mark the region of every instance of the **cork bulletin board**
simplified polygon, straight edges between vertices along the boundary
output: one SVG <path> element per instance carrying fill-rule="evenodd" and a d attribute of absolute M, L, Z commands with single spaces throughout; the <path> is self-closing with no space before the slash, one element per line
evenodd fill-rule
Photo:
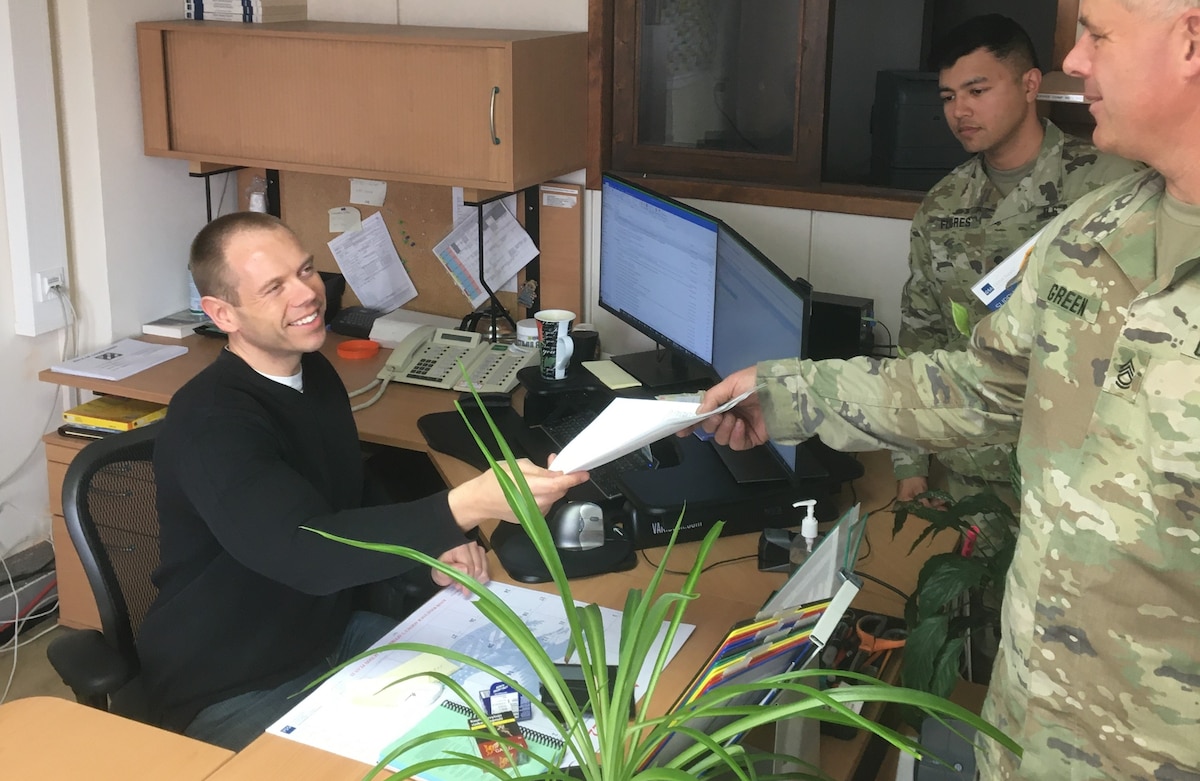
<path fill-rule="evenodd" d="M 312 253 L 318 270 L 335 272 L 339 270 L 327 243 L 338 234 L 329 232 L 329 209 L 353 205 L 364 220 L 379 211 L 402 261 L 418 292 L 418 296 L 405 304 L 404 309 L 460 318 L 471 312 L 471 305 L 431 250 L 452 229 L 451 190 L 448 186 L 389 182 L 382 208 L 350 203 L 350 181 L 347 177 L 279 171 L 281 218 L 298 236 L 302 245 Z M 257 171 L 245 169 L 238 176 L 241 208 L 246 208 L 246 188 Z M 519 319 L 515 293 L 498 292 L 498 299 Z M 351 305 L 361 303 L 348 285 L 342 304 Z M 487 280 L 494 288 L 502 282 Z"/>

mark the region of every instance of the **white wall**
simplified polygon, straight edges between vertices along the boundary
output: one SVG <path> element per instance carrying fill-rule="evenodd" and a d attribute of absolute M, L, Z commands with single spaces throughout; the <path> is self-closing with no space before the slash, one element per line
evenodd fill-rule
<path fill-rule="evenodd" d="M 184 308 L 187 302 L 186 255 L 190 239 L 206 221 L 203 180 L 187 176 L 186 162 L 144 156 L 143 151 L 134 21 L 181 17 L 181 7 L 177 0 L 127 0 L 119 4 L 97 0 L 58 0 L 61 39 L 61 86 L 68 174 L 69 233 L 76 271 L 73 275 L 82 324 L 81 345 L 97 348 L 115 338 L 139 332 L 141 322 Z"/>
<path fill-rule="evenodd" d="M 69 289 L 79 315 L 78 342 L 86 350 L 138 332 L 142 321 L 182 308 L 186 303 L 186 253 L 189 240 L 205 221 L 202 180 L 188 178 L 186 163 L 145 157 L 142 150 L 134 24 L 136 20 L 181 17 L 179 0 L 124 0 L 120 3 L 97 0 L 51 0 L 48 4 L 51 16 L 66 209 Z M 0 429 L 6 432 L 7 445 L 0 457 L 0 478 L 14 470 L 29 456 L 24 466 L 0 492 L 0 554 L 49 535 L 48 485 L 40 436 L 60 423 L 56 389 L 37 380 L 37 372 L 59 360 L 63 331 L 35 338 L 15 336 L 10 320 L 0 316 Z M 0 278 L 9 279 L 7 240 L 0 242 Z M 0 284 L 0 311 L 11 312 L 13 290 Z M 7 217 L 0 219 L 0 229 L 7 231 Z"/>
<path fill-rule="evenodd" d="M 186 305 L 186 256 L 188 244 L 205 219 L 203 180 L 188 177 L 186 163 L 144 156 L 142 149 L 134 21 L 181 17 L 179 0 L 48 0 L 52 16 L 62 143 L 71 293 L 80 317 L 79 341 L 83 348 L 93 348 L 138 331 L 140 323 Z M 899 291 L 906 274 L 907 222 L 699 201 L 697 205 L 727 220 L 790 273 L 807 277 L 816 289 L 875 297 L 877 313 L 895 332 Z M 0 486 L 0 554 L 48 534 L 49 518 L 46 474 L 40 436 L 57 425 L 56 391 L 36 379 L 38 371 L 58 361 L 62 332 L 34 338 L 14 336 L 12 324 L 0 316 L 0 426 L 9 444 L 0 455 L 0 478 L 15 472 L 11 481 Z M 310 18 L 432 25 L 586 30 L 587 0 L 511 0 L 501 3 L 474 0 L 309 0 Z M 593 310 L 606 351 L 644 348 L 636 333 Z M 594 269 L 598 197 L 589 193 L 585 242 L 589 275 Z M 8 280 L 7 219 L 0 220 L 0 280 Z M 12 311 L 12 287 L 0 281 L 0 311 Z"/>
<path fill-rule="evenodd" d="M 36 372 L 57 360 L 60 334 L 52 333 L 36 337 L 17 336 L 11 314 L 14 310 L 11 281 L 7 211 L 4 189 L 0 187 L 0 281 L 0 314 L 0 343 L 0 430 L 4 431 L 6 446 L 0 450 L 0 556 L 49 535 L 49 520 L 46 472 L 40 438 L 58 412 L 55 388 L 36 381 Z"/>

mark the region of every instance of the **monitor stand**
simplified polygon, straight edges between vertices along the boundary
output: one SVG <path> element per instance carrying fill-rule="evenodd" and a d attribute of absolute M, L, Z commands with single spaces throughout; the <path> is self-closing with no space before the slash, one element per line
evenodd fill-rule
<path fill-rule="evenodd" d="M 670 350 L 657 349 L 611 357 L 614 362 L 648 388 L 663 388 L 671 386 L 692 385 L 698 388 L 706 386 L 712 382 L 714 378 L 710 369 L 699 362 L 686 358 Z"/>
<path fill-rule="evenodd" d="M 789 480 L 789 473 L 770 451 L 768 445 L 761 445 L 748 450 L 736 451 L 726 446 L 719 445 L 714 440 L 711 445 L 719 458 L 735 481 L 740 484 Z"/>

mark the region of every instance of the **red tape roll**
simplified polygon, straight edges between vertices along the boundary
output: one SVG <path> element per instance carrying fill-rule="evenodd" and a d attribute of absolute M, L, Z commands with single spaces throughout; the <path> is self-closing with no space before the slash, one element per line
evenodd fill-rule
<path fill-rule="evenodd" d="M 368 339 L 356 339 L 342 342 L 338 345 L 337 350 L 338 355 L 343 358 L 353 360 L 370 358 L 374 356 L 378 353 L 380 347 L 379 343 Z"/>

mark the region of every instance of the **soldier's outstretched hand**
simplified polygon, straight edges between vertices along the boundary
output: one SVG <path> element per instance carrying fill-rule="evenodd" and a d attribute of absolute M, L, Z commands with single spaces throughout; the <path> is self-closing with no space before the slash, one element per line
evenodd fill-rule
<path fill-rule="evenodd" d="M 757 393 L 751 393 L 741 403 L 726 412 L 706 418 L 701 424 L 705 431 L 712 433 L 719 444 L 728 446 L 735 450 L 745 450 L 766 443 L 769 439 Z M 754 389 L 757 383 L 756 367 L 752 366 L 731 375 L 705 392 L 697 413 L 708 412 L 737 397 Z"/>

